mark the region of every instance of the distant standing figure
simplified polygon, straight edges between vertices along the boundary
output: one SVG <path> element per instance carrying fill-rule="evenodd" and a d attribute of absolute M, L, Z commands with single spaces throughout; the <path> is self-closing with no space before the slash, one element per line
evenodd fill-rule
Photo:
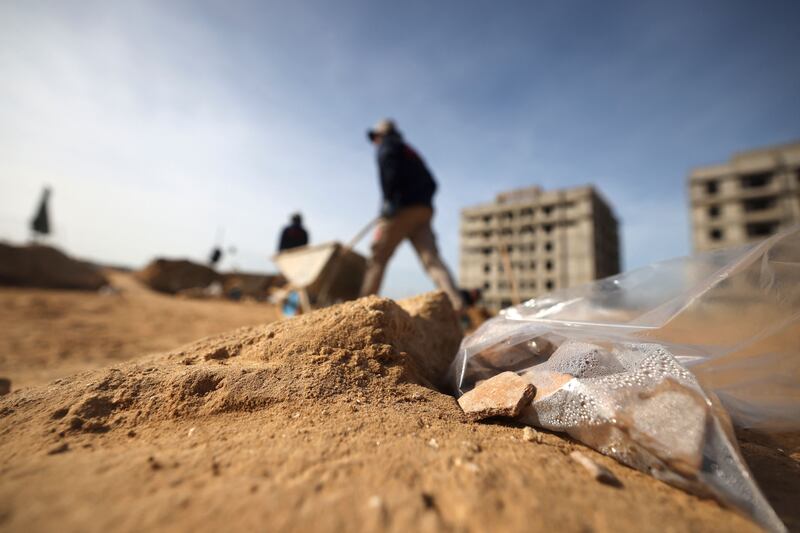
<path fill-rule="evenodd" d="M 393 121 L 384 119 L 368 132 L 368 138 L 377 147 L 377 158 L 383 201 L 381 216 L 372 245 L 372 251 L 361 292 L 362 296 L 379 292 L 386 266 L 398 245 L 405 239 L 410 240 L 429 276 L 439 288 L 446 293 L 456 311 L 462 311 L 463 301 L 450 273 L 440 257 L 432 227 L 433 207 L 432 200 L 437 187 L 433 176 L 420 156 L 404 140 Z"/>
<path fill-rule="evenodd" d="M 282 230 L 278 250 L 279 252 L 298 247 L 308 245 L 308 234 L 302 224 L 302 216 L 300 213 L 296 213 L 291 216 L 291 223 Z"/>
<path fill-rule="evenodd" d="M 209 259 L 209 264 L 212 269 L 219 263 L 223 256 L 223 251 L 219 246 L 215 246 L 212 250 Z"/>
<path fill-rule="evenodd" d="M 50 229 L 48 207 L 51 190 L 49 187 L 45 187 L 43 190 L 39 205 L 36 213 L 31 223 L 31 227 L 34 241 L 39 236 L 45 236 L 50 234 Z"/>

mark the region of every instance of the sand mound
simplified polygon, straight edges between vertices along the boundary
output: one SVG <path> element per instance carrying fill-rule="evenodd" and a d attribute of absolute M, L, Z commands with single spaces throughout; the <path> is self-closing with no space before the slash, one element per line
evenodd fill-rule
<path fill-rule="evenodd" d="M 445 298 L 424 296 L 406 302 L 413 315 L 391 300 L 372 297 L 266 326 L 241 328 L 230 333 L 199 341 L 180 350 L 103 371 L 89 372 L 58 380 L 50 386 L 15 395 L 15 401 L 5 407 L 7 412 L 16 412 L 22 405 L 24 414 L 65 435 L 75 431 L 101 432 L 116 427 L 134 427 L 144 422 L 262 409 L 277 402 L 318 401 L 357 390 L 379 395 L 392 385 L 402 382 L 416 383 L 432 388 L 437 386 L 458 347 L 462 333 Z"/>
<path fill-rule="evenodd" d="M 158 258 L 150 263 L 144 268 L 135 274 L 136 278 L 154 290 L 171 294 L 189 289 L 206 287 L 214 282 L 222 282 L 222 276 L 209 267 L 186 260 L 173 260 Z"/>
<path fill-rule="evenodd" d="M 619 464 L 565 438 L 543 432 L 531 443 L 517 426 L 468 423 L 454 398 L 436 389 L 458 347 L 460 331 L 446 296 L 437 293 L 398 303 L 373 296 L 265 326 L 248 327 L 201 340 L 177 350 L 59 380 L 47 386 L 16 391 L 0 399 L 0 528 L 7 531 L 275 530 L 288 531 L 449 531 L 490 530 L 626 531 L 657 530 L 667 523 L 675 531 L 758 530 L 751 523 L 709 501 L 702 501 Z M 594 483 L 568 456 L 576 448 L 613 471 L 623 488 Z"/>
<path fill-rule="evenodd" d="M 39 245 L 31 245 L 18 247 L 0 243 L 0 284 L 16 286 L 89 290 L 96 290 L 108 284 L 107 280 L 96 268 L 89 264 L 69 257 L 57 249 Z"/>

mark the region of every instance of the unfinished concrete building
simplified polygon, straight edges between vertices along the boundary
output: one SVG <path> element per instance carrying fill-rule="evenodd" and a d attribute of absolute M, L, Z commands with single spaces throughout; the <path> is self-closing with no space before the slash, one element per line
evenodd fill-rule
<path fill-rule="evenodd" d="M 689 189 L 693 246 L 695 251 L 704 251 L 748 243 L 768 237 L 787 227 L 800 223 L 800 142 L 734 154 L 728 163 L 706 166 L 694 169 L 689 175 Z"/>
<path fill-rule="evenodd" d="M 463 209 L 461 215 L 460 283 L 463 288 L 481 288 L 486 306 L 495 311 L 553 290 L 573 286 L 618 273 L 620 268 L 620 252 L 617 221 L 609 205 L 592 186 L 546 191 L 537 186 L 498 194 L 494 202 Z"/>

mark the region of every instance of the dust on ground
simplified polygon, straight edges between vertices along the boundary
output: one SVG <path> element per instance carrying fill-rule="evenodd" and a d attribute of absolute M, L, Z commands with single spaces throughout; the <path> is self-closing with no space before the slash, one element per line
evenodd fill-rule
<path fill-rule="evenodd" d="M 468 423 L 453 397 L 438 391 L 440 380 L 461 335 L 442 294 L 396 303 L 375 296 L 289 320 L 235 330 L 169 351 L 62 378 L 48 385 L 19 390 L 0 399 L 0 526 L 6 531 L 211 530 L 353 531 L 357 530 L 418 531 L 556 530 L 561 531 L 757 531 L 757 527 L 732 511 L 670 487 L 558 435 L 542 432 L 537 443 L 523 439 L 523 429 L 510 424 Z M 778 458 L 774 443 L 753 439 L 758 458 L 772 469 L 783 468 L 787 482 L 775 492 L 788 500 L 797 491 L 798 465 L 790 449 Z M 620 489 L 596 482 L 568 456 L 576 448 L 612 470 L 624 485 Z M 797 527 L 797 513 L 775 505 L 790 527 Z"/>

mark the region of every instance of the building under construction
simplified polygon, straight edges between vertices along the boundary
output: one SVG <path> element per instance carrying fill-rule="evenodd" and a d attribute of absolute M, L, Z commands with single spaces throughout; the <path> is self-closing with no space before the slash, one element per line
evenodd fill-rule
<path fill-rule="evenodd" d="M 782 229 L 800 223 L 800 142 L 734 154 L 728 163 L 696 168 L 690 173 L 689 180 L 693 246 L 696 251 L 704 251 L 751 242 L 773 235 Z"/>
<path fill-rule="evenodd" d="M 495 311 L 553 290 L 577 285 L 618 273 L 620 268 L 620 252 L 617 220 L 610 206 L 592 186 L 549 191 L 533 187 L 498 194 L 494 202 L 463 209 L 461 215 L 460 283 L 462 287 L 481 289 L 486 306 Z"/>

